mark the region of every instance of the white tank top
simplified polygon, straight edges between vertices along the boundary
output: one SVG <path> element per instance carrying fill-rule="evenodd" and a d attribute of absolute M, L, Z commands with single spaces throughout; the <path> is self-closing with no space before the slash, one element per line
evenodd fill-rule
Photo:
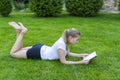
<path fill-rule="evenodd" d="M 41 52 L 40 50 L 41 54 L 41 58 L 45 60 L 52 60 L 59 59 L 58 50 L 58 49 L 62 49 L 64 52 L 66 57 L 67 54 L 66 45 L 62 37 L 56 41 L 51 47 L 44 45 L 41 47 Z"/>

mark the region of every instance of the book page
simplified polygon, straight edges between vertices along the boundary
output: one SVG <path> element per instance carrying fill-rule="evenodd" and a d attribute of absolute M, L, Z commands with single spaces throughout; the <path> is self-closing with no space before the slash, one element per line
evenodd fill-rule
<path fill-rule="evenodd" d="M 83 60 L 91 60 L 91 59 L 96 57 L 97 55 L 95 51 L 93 52 L 89 55 L 86 57 L 85 56 Z"/>

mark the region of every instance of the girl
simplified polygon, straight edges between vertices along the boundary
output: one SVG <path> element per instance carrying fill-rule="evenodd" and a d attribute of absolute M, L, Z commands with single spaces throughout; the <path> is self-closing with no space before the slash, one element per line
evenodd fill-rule
<path fill-rule="evenodd" d="M 15 42 L 10 52 L 10 55 L 13 57 L 18 58 L 33 59 L 49 60 L 54 60 L 59 59 L 61 63 L 66 64 L 87 64 L 90 62 L 86 60 L 76 61 L 67 61 L 66 58 L 67 54 L 68 56 L 81 57 L 83 58 L 89 55 L 87 54 L 81 54 L 71 53 L 69 50 L 68 45 L 71 44 L 76 44 L 80 37 L 80 32 L 79 32 L 75 29 L 74 28 L 67 30 L 65 30 L 62 36 L 63 37 L 61 37 L 50 47 L 45 45 L 39 44 L 38 44 L 28 47 L 23 48 L 22 45 L 22 40 L 24 35 L 27 31 L 27 30 L 26 26 L 25 28 L 23 24 L 19 22 L 18 24 L 15 22 L 9 22 L 8 24 L 13 27 L 16 31 L 17 33 L 17 37 Z"/>

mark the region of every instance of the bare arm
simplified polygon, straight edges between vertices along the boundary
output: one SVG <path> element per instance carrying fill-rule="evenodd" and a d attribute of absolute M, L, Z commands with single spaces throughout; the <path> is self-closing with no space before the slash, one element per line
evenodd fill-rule
<path fill-rule="evenodd" d="M 90 54 L 80 54 L 69 52 L 68 54 L 69 56 L 78 57 L 85 57 L 89 55 Z"/>
<path fill-rule="evenodd" d="M 83 60 L 81 61 L 67 61 L 65 57 L 64 51 L 62 49 L 58 49 L 58 53 L 60 58 L 60 62 L 64 64 L 88 64 L 90 62 L 88 61 Z"/>

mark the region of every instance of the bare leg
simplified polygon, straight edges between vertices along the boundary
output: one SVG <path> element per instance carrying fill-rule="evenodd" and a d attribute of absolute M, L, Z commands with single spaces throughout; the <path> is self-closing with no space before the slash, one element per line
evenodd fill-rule
<path fill-rule="evenodd" d="M 20 30 L 20 32 L 22 28 L 15 22 L 9 22 L 8 24 L 14 28 L 16 30 Z"/>
<path fill-rule="evenodd" d="M 15 22 L 9 22 L 8 24 L 16 30 L 16 39 L 17 39 L 19 35 L 22 30 L 22 27 Z M 19 47 L 22 48 L 23 47 L 22 44 L 21 42 Z"/>
<path fill-rule="evenodd" d="M 22 25 L 21 27 L 22 29 L 17 38 L 14 45 L 13 46 L 10 52 L 11 56 L 18 58 L 27 58 L 26 55 L 26 53 L 27 49 L 24 49 L 20 48 L 20 44 L 21 45 L 24 34 L 27 32 L 27 28 L 26 28 Z M 22 24 L 22 23 L 21 22 L 21 24 Z"/>

